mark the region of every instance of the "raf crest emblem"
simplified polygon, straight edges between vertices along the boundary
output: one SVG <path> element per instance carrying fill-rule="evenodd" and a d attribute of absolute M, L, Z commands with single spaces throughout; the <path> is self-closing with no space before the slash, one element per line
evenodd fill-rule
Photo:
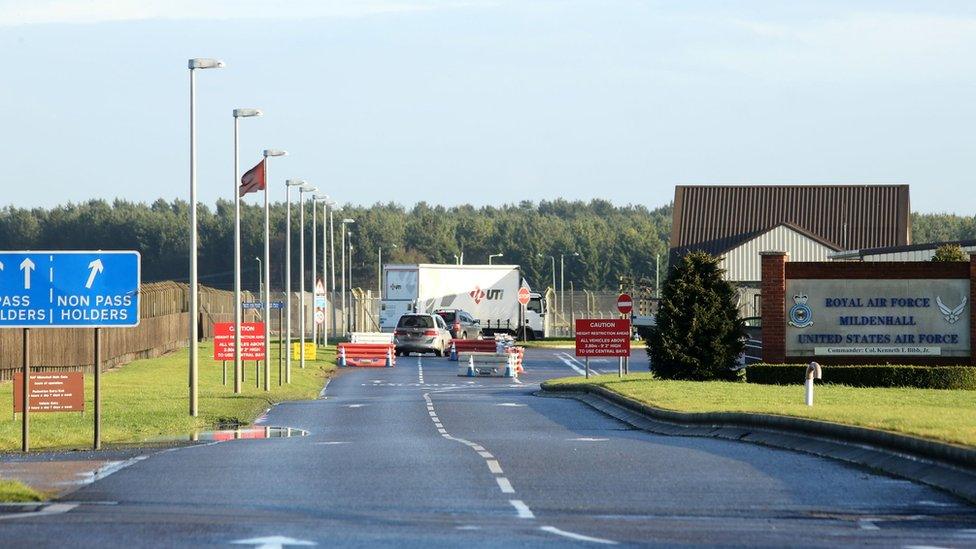
<path fill-rule="evenodd" d="M 937 296 L 936 301 L 939 308 L 944 317 L 945 321 L 950 324 L 954 324 L 959 320 L 961 315 L 967 304 L 967 298 L 963 296 L 961 304 L 954 308 L 951 308 L 943 303 L 941 297 Z"/>
<path fill-rule="evenodd" d="M 805 328 L 814 324 L 812 316 L 812 311 L 809 305 L 807 304 L 808 296 L 803 294 L 793 295 L 794 304 L 789 311 L 789 325 L 798 328 Z"/>

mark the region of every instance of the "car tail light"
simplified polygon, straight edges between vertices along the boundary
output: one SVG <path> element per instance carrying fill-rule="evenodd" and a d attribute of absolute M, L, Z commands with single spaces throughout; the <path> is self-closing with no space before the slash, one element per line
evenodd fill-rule
<path fill-rule="evenodd" d="M 394 333 L 394 335 L 405 335 L 403 331 L 397 330 L 395 330 Z"/>
<path fill-rule="evenodd" d="M 437 331 L 433 329 L 428 329 L 430 330 L 426 330 L 424 333 L 425 336 L 435 336 L 437 335 Z"/>

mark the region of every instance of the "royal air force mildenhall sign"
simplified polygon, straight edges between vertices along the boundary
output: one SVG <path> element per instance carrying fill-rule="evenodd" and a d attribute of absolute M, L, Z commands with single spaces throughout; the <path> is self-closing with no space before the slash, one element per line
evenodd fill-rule
<path fill-rule="evenodd" d="M 139 325 L 140 254 L 135 251 L 18 251 L 14 252 L 0 252 L 0 328 L 67 328 L 133 327 Z"/>

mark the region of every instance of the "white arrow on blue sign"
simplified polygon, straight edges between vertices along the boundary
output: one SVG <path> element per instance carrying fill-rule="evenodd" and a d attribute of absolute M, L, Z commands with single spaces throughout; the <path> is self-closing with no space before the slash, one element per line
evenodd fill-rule
<path fill-rule="evenodd" d="M 139 324 L 140 253 L 135 251 L 16 251 L 12 252 L 0 252 L 0 327 L 14 328 L 103 327 L 133 327 Z"/>

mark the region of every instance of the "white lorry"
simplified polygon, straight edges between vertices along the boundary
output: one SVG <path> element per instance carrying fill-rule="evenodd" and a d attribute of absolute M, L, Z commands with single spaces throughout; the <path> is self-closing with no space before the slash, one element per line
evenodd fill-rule
<path fill-rule="evenodd" d="M 496 333 L 506 333 L 520 338 L 524 335 L 520 329 L 521 306 L 518 301 L 518 291 L 523 286 L 529 287 L 522 278 L 518 265 L 398 264 L 388 264 L 383 267 L 383 292 L 380 310 L 380 325 L 382 332 L 394 331 L 400 316 L 408 312 L 430 313 L 441 308 L 456 308 L 466 311 L 479 321 L 484 337 Z M 544 298 L 530 289 L 530 300 L 525 309 L 524 334 L 527 339 L 542 339 L 549 333 Z"/>

